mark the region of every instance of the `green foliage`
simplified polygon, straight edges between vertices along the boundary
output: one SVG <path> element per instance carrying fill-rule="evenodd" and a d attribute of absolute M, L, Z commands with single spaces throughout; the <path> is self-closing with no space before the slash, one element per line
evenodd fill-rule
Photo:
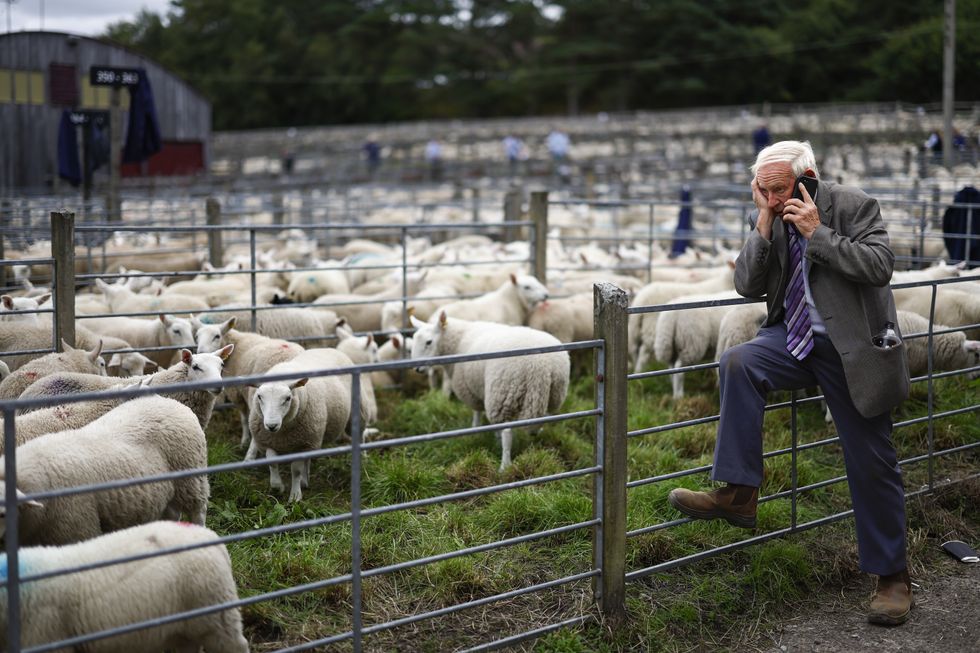
<path fill-rule="evenodd" d="M 281 3 L 270 0 L 174 0 L 165 17 L 144 10 L 132 21 L 113 24 L 105 36 L 156 59 L 200 89 L 214 104 L 217 129 L 443 118 L 566 113 L 741 103 L 875 100 L 936 101 L 941 89 L 942 2 L 898 3 L 879 0 L 813 0 L 807 3 L 666 0 L 661 2 L 596 2 L 592 0 L 519 0 L 462 4 L 451 0 L 306 1 Z M 980 44 L 972 37 L 980 23 L 980 0 L 957 2 L 957 99 L 980 98 Z"/>

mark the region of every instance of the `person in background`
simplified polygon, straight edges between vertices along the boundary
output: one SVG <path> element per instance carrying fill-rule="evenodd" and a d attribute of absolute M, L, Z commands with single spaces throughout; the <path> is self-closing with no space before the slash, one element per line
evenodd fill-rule
<path fill-rule="evenodd" d="M 877 201 L 860 190 L 817 179 L 812 195 L 799 180 L 801 175 L 819 178 L 813 150 L 808 142 L 780 141 L 760 151 L 752 170 L 751 192 L 758 212 L 755 226 L 736 260 L 735 288 L 742 296 L 766 299 L 768 315 L 755 339 L 724 352 L 719 370 L 720 416 L 711 478 L 726 485 L 706 493 L 675 488 L 667 499 L 680 512 L 695 519 L 722 519 L 741 527 L 754 528 L 763 473 L 763 420 L 768 393 L 773 390 L 792 390 L 819 385 L 832 414 L 843 452 L 855 520 L 860 568 L 879 577 L 868 615 L 869 622 L 894 626 L 907 621 L 913 602 L 906 557 L 905 494 L 892 434 L 891 410 L 907 397 L 910 384 L 905 346 L 897 332 L 896 306 L 889 285 L 895 261 Z"/>
<path fill-rule="evenodd" d="M 508 135 L 503 140 L 503 149 L 508 162 L 509 173 L 512 177 L 519 172 L 520 163 L 527 158 L 525 145 L 521 139 L 513 135 Z"/>
<path fill-rule="evenodd" d="M 771 136 L 766 124 L 762 123 L 752 133 L 753 146 L 756 154 L 766 147 L 770 145 L 771 141 Z"/>
<path fill-rule="evenodd" d="M 442 151 L 441 144 L 436 139 L 430 139 L 426 145 L 424 154 L 427 165 L 427 170 L 430 181 L 435 182 L 441 181 L 442 175 Z"/>
<path fill-rule="evenodd" d="M 373 179 L 381 163 L 381 147 L 377 140 L 377 136 L 371 135 L 362 147 L 365 154 L 368 173 L 369 177 Z"/>

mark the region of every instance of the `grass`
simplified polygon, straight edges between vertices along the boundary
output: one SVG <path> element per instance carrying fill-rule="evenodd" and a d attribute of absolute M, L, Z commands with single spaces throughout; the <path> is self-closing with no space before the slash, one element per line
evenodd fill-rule
<path fill-rule="evenodd" d="M 590 623 L 549 634 L 522 646 L 531 651 L 670 651 L 738 648 L 779 616 L 820 590 L 859 580 L 852 522 L 847 521 L 733 551 L 641 579 L 627 586 L 628 621 L 612 629 L 597 616 L 588 580 L 384 631 L 365 638 L 365 650 L 442 651 L 469 646 L 583 614 L 596 616 Z M 500 473 L 500 443 L 492 432 L 366 452 L 363 457 L 362 492 L 364 507 L 376 507 L 550 475 L 593 465 L 594 417 L 545 425 L 535 433 L 515 432 L 512 466 Z M 362 518 L 361 568 L 371 570 L 592 519 L 591 477 L 585 476 Z M 583 529 L 516 544 L 497 550 L 447 558 L 363 579 L 364 625 L 397 619 L 591 570 L 591 530 Z M 350 512 L 350 456 L 315 459 L 309 487 L 298 505 L 271 491 L 264 467 L 213 476 L 209 525 L 223 535 Z M 229 545 L 241 596 L 251 596 L 351 573 L 352 529 L 342 522 Z M 349 583 L 338 584 L 245 607 L 242 612 L 253 651 L 266 651 L 343 632 L 351 628 L 352 597 Z M 693 522 L 627 539 L 627 571 L 642 569 L 788 526 L 792 517 L 790 501 L 782 499 L 760 504 L 759 526 L 753 533 L 718 522 Z M 980 482 L 973 481 L 909 502 L 910 554 L 914 571 L 927 565 L 935 541 L 955 531 L 961 538 L 980 534 Z M 631 481 L 712 463 L 716 425 L 712 422 L 629 439 L 626 456 Z M 718 411 L 713 372 L 687 375 L 687 398 L 673 402 L 667 377 L 645 379 L 630 385 L 628 429 L 711 416 Z M 390 438 L 469 427 L 473 416 L 463 405 L 434 391 L 406 399 L 394 391 L 380 391 L 381 438 Z M 700 473 L 635 487 L 628 492 L 627 528 L 633 530 L 679 518 L 665 498 L 672 487 L 703 488 L 707 477 Z M 844 475 L 840 447 L 835 444 L 798 453 L 797 485 L 804 485 Z M 796 519 L 802 523 L 850 508 L 845 482 L 810 491 L 797 502 Z M 237 414 L 217 412 L 208 430 L 210 464 L 239 461 Z M 974 412 L 934 421 L 930 433 L 936 449 L 980 441 L 980 429 Z M 935 382 L 935 408 L 945 410 L 976 403 L 976 386 L 959 377 Z M 798 420 L 801 444 L 835 436 L 818 404 L 799 407 Z M 763 495 L 788 490 L 793 482 L 789 455 L 766 459 Z M 896 431 L 895 440 L 902 459 L 927 451 L 930 425 L 918 424 Z M 967 452 L 938 459 L 932 473 L 937 481 L 976 472 L 977 453 Z M 766 414 L 765 449 L 790 446 L 789 410 Z M 594 408 L 594 379 L 585 375 L 572 383 L 562 413 Z M 895 421 L 924 414 L 928 399 L 924 385 L 917 385 Z M 928 482 L 928 465 L 919 463 L 903 468 L 907 490 Z"/>

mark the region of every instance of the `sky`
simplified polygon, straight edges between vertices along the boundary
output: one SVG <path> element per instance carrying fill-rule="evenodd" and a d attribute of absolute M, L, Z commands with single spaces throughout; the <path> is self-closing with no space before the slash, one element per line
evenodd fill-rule
<path fill-rule="evenodd" d="M 58 31 L 93 36 L 103 33 L 109 24 L 123 20 L 131 20 L 143 7 L 161 15 L 165 14 L 170 4 L 169 0 L 12 0 L 13 4 L 8 4 L 8 0 L 0 0 L 0 32 L 6 32 L 8 24 L 13 31 L 29 30 L 33 31 L 42 29 L 42 12 L 43 14 L 43 29 L 49 31 Z M 10 12 L 8 21 L 8 6 Z"/>

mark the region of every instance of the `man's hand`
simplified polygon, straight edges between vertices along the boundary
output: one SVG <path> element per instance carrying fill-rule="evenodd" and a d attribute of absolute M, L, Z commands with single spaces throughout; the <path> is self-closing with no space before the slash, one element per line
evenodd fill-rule
<path fill-rule="evenodd" d="M 785 202 L 782 217 L 783 221 L 792 223 L 803 237 L 809 240 L 813 234 L 820 225 L 819 212 L 812 198 L 803 183 L 799 183 L 799 187 L 803 196 L 803 200 L 792 198 Z"/>
<path fill-rule="evenodd" d="M 769 207 L 767 199 L 763 195 L 758 186 L 757 179 L 753 178 L 751 185 L 753 200 L 759 212 L 756 223 L 756 227 L 759 232 L 767 241 L 771 241 L 772 237 L 772 226 L 775 216 Z"/>

